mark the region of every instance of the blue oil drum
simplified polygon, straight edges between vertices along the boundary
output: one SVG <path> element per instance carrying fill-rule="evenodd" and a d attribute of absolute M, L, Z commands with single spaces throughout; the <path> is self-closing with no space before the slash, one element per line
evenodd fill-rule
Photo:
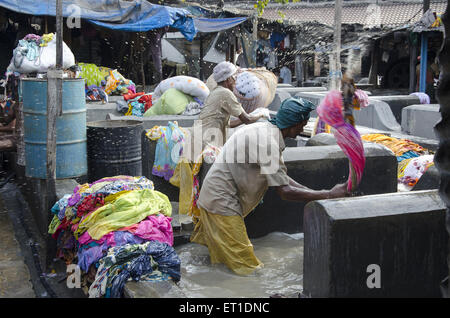
<path fill-rule="evenodd" d="M 62 105 L 62 116 L 57 116 L 56 123 L 56 178 L 61 179 L 85 176 L 87 172 L 86 129 L 86 115 L 85 84 L 84 79 L 63 79 Z M 21 79 L 21 93 L 23 101 L 24 131 L 26 176 L 32 178 L 47 179 L 47 156 L 46 152 L 47 134 L 47 79 Z"/>

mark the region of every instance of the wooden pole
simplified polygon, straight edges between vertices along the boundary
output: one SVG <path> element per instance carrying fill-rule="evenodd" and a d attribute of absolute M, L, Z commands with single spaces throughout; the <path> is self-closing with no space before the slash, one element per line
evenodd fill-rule
<path fill-rule="evenodd" d="M 62 80 L 63 74 L 62 67 L 63 63 L 62 46 L 62 30 L 63 26 L 62 5 L 62 0 L 56 0 L 56 69 L 48 71 L 47 76 L 47 142 L 46 147 L 47 161 L 46 200 L 45 211 L 49 224 L 52 216 L 50 209 L 56 200 L 56 144 L 57 140 L 56 123 L 56 117 L 62 114 Z M 50 265 L 55 255 L 56 247 L 53 239 L 49 238 L 47 241 L 46 268 Z"/>
<path fill-rule="evenodd" d="M 342 75 L 341 72 L 340 54 L 341 46 L 341 31 L 342 9 L 342 0 L 335 0 L 335 6 L 334 29 L 334 45 L 333 60 L 333 64 L 330 63 L 330 77 L 331 89 L 339 89 Z"/>
<path fill-rule="evenodd" d="M 409 89 L 409 93 L 412 93 L 416 91 L 416 82 L 417 80 L 416 75 L 416 71 L 417 51 L 417 43 L 415 43 L 412 39 L 410 42 L 410 72 Z"/>
<path fill-rule="evenodd" d="M 204 56 L 203 37 L 201 33 L 199 35 L 200 46 L 199 51 L 200 58 L 199 56 L 199 77 L 201 81 L 204 81 L 204 72 L 203 68 L 204 62 L 203 58 Z"/>
<path fill-rule="evenodd" d="M 419 91 L 421 92 L 425 92 L 426 90 L 426 82 L 427 70 L 428 40 L 428 36 L 427 32 L 422 32 L 421 37 L 421 51 L 420 70 Z M 429 10 L 430 4 L 430 0 L 424 0 L 423 5 L 423 12 L 425 15 L 425 12 Z"/>

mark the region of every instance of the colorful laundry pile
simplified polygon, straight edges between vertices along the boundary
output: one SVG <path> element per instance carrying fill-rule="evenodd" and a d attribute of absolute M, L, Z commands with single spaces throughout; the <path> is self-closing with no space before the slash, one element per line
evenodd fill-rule
<path fill-rule="evenodd" d="M 147 110 L 152 106 L 152 93 L 147 94 L 143 92 L 137 93 L 130 93 L 123 95 L 123 100 L 117 101 L 116 103 L 117 107 L 117 111 L 127 116 L 135 116 L 142 117 Z"/>
<path fill-rule="evenodd" d="M 87 86 L 94 85 L 98 87 L 106 86 L 106 79 L 109 75 L 111 70 L 110 68 L 98 66 L 94 64 L 87 63 L 83 63 L 79 62 L 78 65 L 80 69 L 79 77 L 84 79 Z M 104 85 L 101 84 L 104 80 Z"/>
<path fill-rule="evenodd" d="M 366 141 L 382 144 L 391 150 L 397 158 L 398 166 L 398 182 L 411 188 L 415 186 L 423 174 L 428 168 L 434 164 L 434 156 L 432 152 L 409 140 L 405 139 L 399 139 L 380 134 L 369 134 L 362 136 L 362 139 Z"/>
<path fill-rule="evenodd" d="M 136 87 L 134 83 L 130 80 L 126 79 L 116 70 L 110 70 L 108 76 L 107 74 L 106 79 L 105 92 L 109 95 L 123 95 L 132 93 L 136 93 Z"/>
<path fill-rule="evenodd" d="M 101 88 L 95 85 L 86 86 L 88 85 L 85 86 L 86 100 L 95 101 L 102 101 L 105 103 L 109 102 L 108 101 L 108 95 L 105 93 L 104 88 L 104 84 Z"/>
<path fill-rule="evenodd" d="M 169 280 L 178 281 L 180 277 L 180 261 L 173 248 L 173 230 L 171 224 L 171 205 L 166 195 L 154 190 L 153 183 L 145 177 L 117 176 L 101 179 L 93 183 L 80 185 L 75 188 L 72 194 L 67 194 L 52 207 L 54 216 L 48 231 L 57 242 L 57 256 L 68 264 L 77 264 L 83 272 L 82 284 L 86 292 L 89 288 L 89 297 L 121 297 L 125 282 L 131 279 L 156 281 Z"/>

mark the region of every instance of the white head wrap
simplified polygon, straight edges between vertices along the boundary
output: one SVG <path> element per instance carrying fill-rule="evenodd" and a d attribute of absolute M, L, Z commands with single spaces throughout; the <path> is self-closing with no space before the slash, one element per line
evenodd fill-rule
<path fill-rule="evenodd" d="M 216 65 L 213 70 L 213 74 L 214 80 L 218 83 L 219 83 L 226 80 L 237 72 L 237 69 L 235 65 L 229 62 L 225 61 Z"/>

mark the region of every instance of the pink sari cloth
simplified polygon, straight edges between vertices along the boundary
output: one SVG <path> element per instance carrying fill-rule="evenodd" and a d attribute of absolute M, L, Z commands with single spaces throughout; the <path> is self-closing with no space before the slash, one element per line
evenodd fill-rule
<path fill-rule="evenodd" d="M 333 132 L 336 139 L 337 143 L 349 159 L 350 162 L 348 184 L 348 191 L 354 191 L 359 184 L 361 180 L 365 164 L 364 147 L 359 133 L 351 124 L 344 122 L 342 95 L 340 91 L 334 90 L 329 92 L 316 109 L 320 119 L 335 129 Z"/>
<path fill-rule="evenodd" d="M 127 231 L 147 241 L 151 241 L 155 240 L 173 246 L 174 241 L 172 225 L 171 224 L 172 218 L 159 214 L 150 216 L 138 223 L 130 226 L 119 229 L 118 231 Z M 98 240 L 94 241 L 87 231 L 79 237 L 78 242 L 83 245 L 89 244 L 91 242 L 102 244 L 106 241 L 108 246 L 115 246 L 114 233 L 110 232 Z"/>

